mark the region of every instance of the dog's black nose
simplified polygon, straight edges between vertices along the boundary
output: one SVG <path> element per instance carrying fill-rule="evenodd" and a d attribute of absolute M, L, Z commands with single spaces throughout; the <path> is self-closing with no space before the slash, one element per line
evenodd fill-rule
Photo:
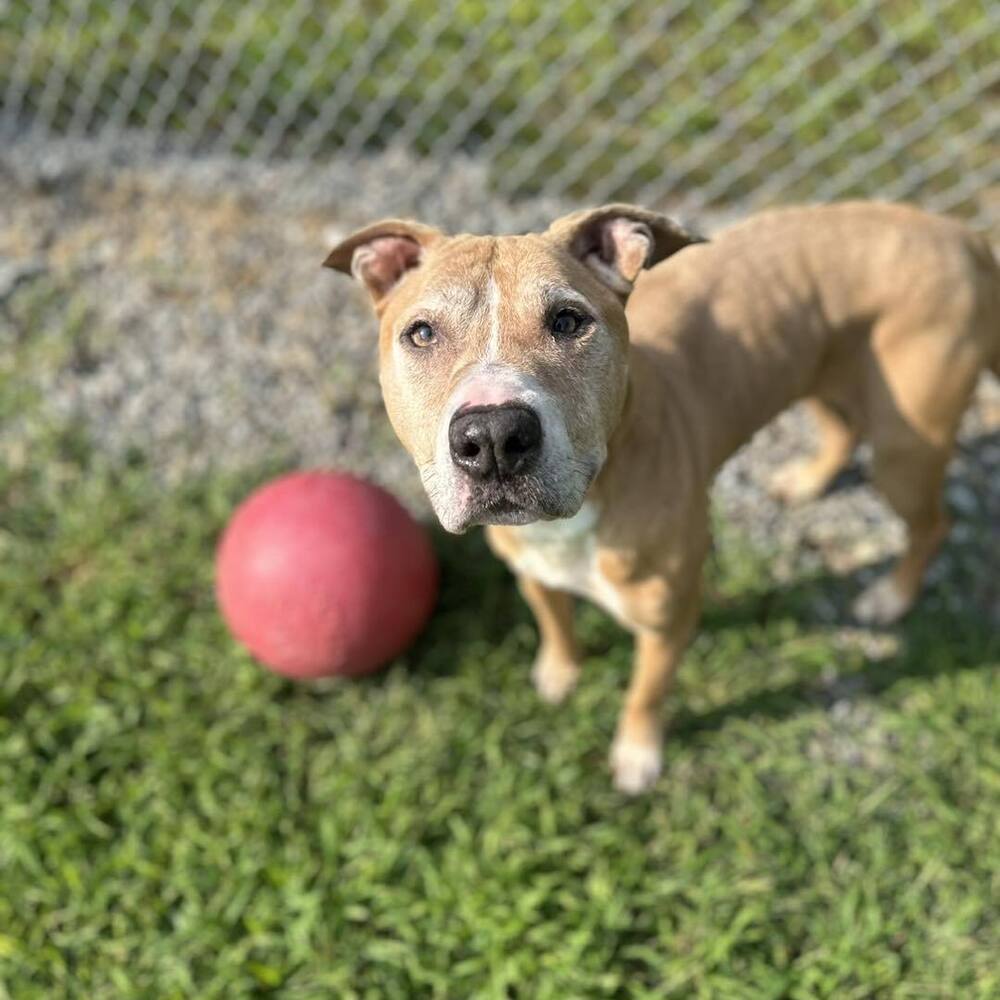
<path fill-rule="evenodd" d="M 449 443 L 453 462 L 478 482 L 496 478 L 504 479 L 528 470 L 539 453 L 542 439 L 542 428 L 537 414 L 531 408 L 518 404 L 497 406 L 474 407 L 459 412 L 452 418 L 449 429 Z"/>

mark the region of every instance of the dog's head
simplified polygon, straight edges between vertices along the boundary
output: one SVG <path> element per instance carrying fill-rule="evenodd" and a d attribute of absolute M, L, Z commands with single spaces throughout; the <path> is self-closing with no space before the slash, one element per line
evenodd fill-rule
<path fill-rule="evenodd" d="M 608 440 L 619 419 L 626 395 L 628 333 L 624 307 L 638 273 L 697 239 L 663 216 L 628 205 L 612 205 L 558 219 L 545 233 L 514 236 L 448 236 L 435 229 L 409 221 L 383 221 L 354 234 L 332 250 L 325 265 L 353 275 L 366 286 L 380 321 L 380 379 L 389 417 L 398 436 L 415 461 L 436 514 L 445 528 L 457 533 L 474 524 L 519 524 L 574 515 L 605 459 Z"/>

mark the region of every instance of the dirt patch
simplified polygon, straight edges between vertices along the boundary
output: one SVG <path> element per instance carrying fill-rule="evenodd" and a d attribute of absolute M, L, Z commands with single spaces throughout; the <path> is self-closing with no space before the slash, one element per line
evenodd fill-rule
<path fill-rule="evenodd" d="M 168 483 L 198 471 L 277 459 L 292 465 L 335 465 L 365 473 L 397 491 L 417 510 L 427 509 L 412 466 L 395 441 L 382 407 L 376 376 L 374 322 L 359 290 L 319 267 L 332 238 L 386 213 L 415 215 L 457 231 L 514 231 L 538 227 L 569 207 L 549 200 L 506 204 L 490 193 L 485 172 L 472 161 L 455 160 L 442 170 L 393 152 L 373 159 L 368 168 L 263 165 L 237 160 L 163 159 L 154 150 L 31 141 L 0 151 L 0 347 L 15 349 L 37 405 L 8 419 L 4 434 L 6 459 L 30 460 L 31 428 L 50 418 L 80 423 L 103 451 L 116 458 L 141 449 Z M 723 469 L 714 492 L 718 509 L 758 546 L 775 553 L 780 574 L 824 566 L 843 573 L 892 555 L 903 541 L 900 525 L 864 481 L 865 456 L 834 492 L 815 503 L 787 512 L 769 498 L 765 485 L 778 465 L 809 448 L 813 431 L 805 415 L 795 408 L 766 428 Z M 976 598 L 987 609 L 1000 610 L 996 567 L 1000 557 L 1000 387 L 985 377 L 962 428 L 962 443 L 951 469 L 947 495 L 959 521 L 938 577 L 973 581 Z M 708 233 L 737 213 L 693 221 Z M 428 168 L 442 174 L 435 194 L 425 195 Z"/>

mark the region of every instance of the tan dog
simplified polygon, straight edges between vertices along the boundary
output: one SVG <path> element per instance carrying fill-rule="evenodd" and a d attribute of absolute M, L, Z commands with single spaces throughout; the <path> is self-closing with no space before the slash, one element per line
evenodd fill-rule
<path fill-rule="evenodd" d="M 435 512 L 450 532 L 488 523 L 490 546 L 510 564 L 539 625 L 541 644 L 532 677 L 543 698 L 558 702 L 573 688 L 581 668 L 572 625 L 572 594 L 593 599 L 637 635 L 636 665 L 611 753 L 615 782 L 623 791 L 638 792 L 652 785 L 662 766 L 659 708 L 699 615 L 701 567 L 709 546 L 708 491 L 717 468 L 754 432 L 794 401 L 809 396 L 821 428 L 822 444 L 816 456 L 782 471 L 775 489 L 790 501 L 821 494 L 864 434 L 873 443 L 873 481 L 909 528 L 908 548 L 896 566 L 861 595 L 854 608 L 861 620 L 888 624 L 907 612 L 917 596 L 926 565 L 948 531 L 941 486 L 958 425 L 982 369 L 1000 373 L 1000 274 L 987 243 L 957 223 L 902 206 L 850 203 L 765 212 L 702 244 L 663 216 L 618 204 L 558 220 L 545 233 L 506 237 L 454 236 L 410 222 L 386 221 L 355 234 L 334 249 L 326 262 L 365 283 L 381 321 L 381 381 L 390 420 L 418 467 Z"/>

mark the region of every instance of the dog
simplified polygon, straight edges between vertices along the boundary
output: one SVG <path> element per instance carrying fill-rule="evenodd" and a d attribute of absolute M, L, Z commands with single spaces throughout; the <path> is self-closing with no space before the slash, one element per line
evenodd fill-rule
<path fill-rule="evenodd" d="M 833 205 L 778 209 L 757 215 L 705 241 L 658 213 L 619 203 L 555 220 L 546 232 L 512 236 L 449 235 L 415 222 L 388 220 L 356 232 L 333 249 L 324 264 L 354 276 L 366 287 L 380 323 L 380 381 L 391 424 L 417 466 L 436 516 L 451 533 L 486 524 L 490 547 L 510 565 L 537 622 L 541 642 L 531 676 L 542 698 L 555 704 L 571 693 L 581 669 L 573 632 L 573 596 L 595 601 L 635 635 L 635 666 L 611 748 L 614 784 L 625 793 L 642 793 L 661 773 L 661 706 L 699 616 L 702 566 L 709 548 L 708 490 L 720 465 L 766 423 L 796 400 L 807 399 L 820 428 L 818 453 L 780 470 L 773 490 L 790 503 L 821 495 L 864 435 L 873 445 L 873 482 L 907 527 L 907 548 L 893 568 L 861 593 L 853 610 L 862 623 L 892 624 L 914 605 L 929 561 L 948 532 L 942 485 L 960 419 L 983 369 L 1000 374 L 1000 271 L 986 240 L 954 221 L 901 205 L 847 202 Z"/>

